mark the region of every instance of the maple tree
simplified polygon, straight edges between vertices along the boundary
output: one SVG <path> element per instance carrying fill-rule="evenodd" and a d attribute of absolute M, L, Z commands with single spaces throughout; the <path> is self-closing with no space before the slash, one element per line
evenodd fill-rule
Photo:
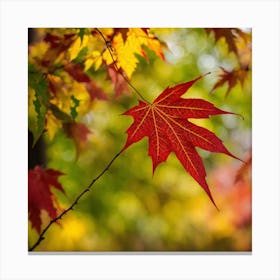
<path fill-rule="evenodd" d="M 40 236 L 29 250 L 34 250 L 41 242 L 50 226 L 55 223 L 76 206 L 80 200 L 109 168 L 112 164 L 129 146 L 147 136 L 149 154 L 152 159 L 153 173 L 159 164 L 167 160 L 168 156 L 173 152 L 186 170 L 204 190 L 213 203 L 217 207 L 206 180 L 206 171 L 201 157 L 197 151 L 196 147 L 212 152 L 223 153 L 237 159 L 224 145 L 222 141 L 211 131 L 192 122 L 191 119 L 207 119 L 211 116 L 234 113 L 220 109 L 210 102 L 202 98 L 182 98 L 182 95 L 190 89 L 196 81 L 200 80 L 203 76 L 177 84 L 173 87 L 168 87 L 157 96 L 153 103 L 149 103 L 142 93 L 135 87 L 131 80 L 139 65 L 145 63 L 149 64 L 153 56 L 166 63 L 165 51 L 168 51 L 168 45 L 156 35 L 152 28 L 51 28 L 37 30 L 35 41 L 29 45 L 28 82 L 29 108 L 28 115 L 28 127 L 33 135 L 33 148 L 40 138 L 50 144 L 63 133 L 75 146 L 76 160 L 89 150 L 89 140 L 99 133 L 95 128 L 90 127 L 87 120 L 95 110 L 97 102 L 115 102 L 119 99 L 133 99 L 133 95 L 127 95 L 131 90 L 139 97 L 139 104 L 127 110 L 122 114 L 134 117 L 134 122 L 127 130 L 127 140 L 123 147 L 94 179 L 76 197 L 68 207 L 61 207 L 54 193 L 51 192 L 51 186 L 65 193 L 57 178 L 65 173 L 51 168 L 45 168 L 38 166 L 29 170 L 28 183 L 29 220 Z M 238 57 L 237 67 L 229 71 L 222 67 L 220 78 L 212 88 L 212 92 L 221 87 L 228 82 L 229 86 L 226 95 L 239 82 L 243 85 L 246 79 L 250 65 L 250 36 L 239 29 L 204 29 L 208 35 L 214 32 L 216 42 L 224 37 L 228 46 L 228 50 Z M 51 220 L 42 230 L 42 209 L 46 210 Z"/>

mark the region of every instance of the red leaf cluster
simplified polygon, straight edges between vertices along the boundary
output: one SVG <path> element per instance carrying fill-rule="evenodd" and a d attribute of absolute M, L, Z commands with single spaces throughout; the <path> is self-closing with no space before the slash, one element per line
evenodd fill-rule
<path fill-rule="evenodd" d="M 28 170 L 28 213 L 29 219 L 32 225 L 40 235 L 42 222 L 41 217 L 41 211 L 46 210 L 48 214 L 53 220 L 57 215 L 57 208 L 56 206 L 57 202 L 55 197 L 51 191 L 51 186 L 59 190 L 64 193 L 63 187 L 61 185 L 58 181 L 58 176 L 65 175 L 61 172 L 53 169 L 45 169 L 37 165 L 33 170 Z"/>

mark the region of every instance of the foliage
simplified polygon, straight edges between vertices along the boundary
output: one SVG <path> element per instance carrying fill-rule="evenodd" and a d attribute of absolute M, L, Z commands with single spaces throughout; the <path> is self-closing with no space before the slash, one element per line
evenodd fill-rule
<path fill-rule="evenodd" d="M 214 86 L 213 85 L 212 91 L 226 83 L 228 83 L 228 89 L 225 96 L 227 96 L 233 87 L 234 88 L 239 82 L 243 86 L 245 80 L 250 73 L 249 71 L 252 67 L 251 62 L 251 34 L 243 32 L 241 29 L 235 28 L 207 28 L 206 31 L 209 34 L 214 33 L 215 39 L 217 41 L 224 39 L 227 43 L 229 52 L 233 52 L 236 56 L 237 60 L 233 69 L 227 70 L 221 67 L 221 71 L 220 78 Z"/>
<path fill-rule="evenodd" d="M 46 170 L 53 169 L 66 175 L 59 179 L 67 196 L 54 192 L 51 197 L 58 203 L 53 203 L 56 213 L 62 213 L 97 174 L 104 169 L 125 141 L 124 131 L 128 127 L 127 120 L 120 115 L 125 111 L 130 112 L 135 111 L 135 93 L 141 100 L 138 106 L 153 106 L 147 100 L 160 98 L 159 92 L 171 84 L 176 85 L 164 91 L 170 91 L 208 71 L 213 72 L 187 91 L 190 98 L 178 98 L 177 102 L 190 102 L 196 100 L 197 104 L 210 110 L 207 116 L 197 116 L 190 123 L 187 116 L 181 119 L 184 113 L 177 111 L 174 121 L 190 126 L 196 131 L 211 136 L 212 147 L 199 144 L 208 150 L 230 154 L 216 135 L 222 136 L 231 152 L 236 155 L 241 155 L 250 149 L 251 117 L 251 88 L 250 79 L 251 63 L 251 32 L 238 29 L 221 29 L 217 36 L 215 29 L 89 28 L 59 28 L 45 29 L 34 29 L 33 43 L 29 44 L 29 109 L 28 113 L 29 129 L 33 134 L 33 146 L 37 145 L 39 139 L 44 145 L 47 159 Z M 71 214 L 63 217 L 62 227 L 50 227 L 45 239 L 37 249 L 42 250 L 238 250 L 250 249 L 250 223 L 242 225 L 237 233 L 226 209 L 231 209 L 231 201 L 221 196 L 211 178 L 216 167 L 225 163 L 230 166 L 240 164 L 236 160 L 232 162 L 195 149 L 196 143 L 191 147 L 196 155 L 195 169 L 203 170 L 202 157 L 218 204 L 224 214 L 222 218 L 204 203 L 204 199 L 195 188 L 196 183 L 176 164 L 169 145 L 165 145 L 168 154 L 158 153 L 159 157 L 155 157 L 157 147 L 148 149 L 152 156 L 154 169 L 159 162 L 168 159 L 167 164 L 159 166 L 157 172 L 151 177 L 149 160 L 142 155 L 147 143 L 143 140 L 126 151 L 110 169 L 110 174 L 102 176 L 91 193 L 78 206 Z M 185 169 L 208 191 L 204 170 L 199 177 L 195 177 L 185 163 Z M 228 110 L 244 116 L 244 121 L 229 114 L 208 120 L 209 115 L 225 114 Z M 168 128 L 171 121 L 165 123 L 161 139 L 170 144 Z M 35 214 L 42 220 L 43 229 L 51 219 L 43 212 Z M 244 244 L 233 245 L 235 238 L 240 239 L 242 234 L 249 237 Z M 29 244 L 34 244 L 38 236 L 29 228 Z M 199 236 L 194 240 L 193 225 L 201 230 Z M 36 184 L 31 177 L 29 181 L 29 193 Z M 37 209 L 44 208 L 30 196 L 29 203 L 38 203 Z M 227 101 L 222 97 L 227 81 L 229 85 L 226 91 Z M 199 213 L 211 213 L 211 221 Z M 41 222 L 35 226 L 37 232 L 42 232 Z M 129 133 L 125 149 L 132 143 Z M 158 115 L 157 121 L 164 125 L 163 119 Z M 150 121 L 147 130 L 152 134 Z M 246 197 L 245 204 L 250 202 L 250 196 Z M 192 135 L 188 140 L 196 141 Z M 177 156 L 182 154 L 178 148 Z M 31 226 L 35 223 L 30 218 Z"/>
<path fill-rule="evenodd" d="M 39 234 L 41 231 L 41 210 L 46 210 L 51 218 L 55 218 L 57 216 L 56 205 L 56 197 L 51 192 L 51 187 L 54 187 L 60 191 L 64 192 L 63 188 L 57 180 L 59 176 L 64 174 L 60 172 L 52 169 L 47 169 L 45 170 L 39 166 L 35 166 L 34 170 L 29 170 L 28 175 L 29 186 L 28 195 L 28 210 L 29 218 L 33 226 Z"/>

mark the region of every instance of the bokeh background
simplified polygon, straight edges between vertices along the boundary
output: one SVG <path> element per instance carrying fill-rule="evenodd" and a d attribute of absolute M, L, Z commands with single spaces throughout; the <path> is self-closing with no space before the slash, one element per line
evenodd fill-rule
<path fill-rule="evenodd" d="M 120 156 L 109 169 L 95 184 L 90 192 L 84 196 L 74 210 L 68 213 L 59 223 L 52 226 L 45 235 L 45 240 L 38 246 L 37 251 L 197 251 L 251 251 L 252 246 L 251 209 L 251 169 L 252 93 L 251 78 L 248 74 L 243 86 L 238 82 L 226 97 L 227 83 L 209 94 L 219 77 L 220 68 L 233 69 L 237 63 L 236 56 L 229 50 L 225 38 L 216 42 L 213 34 L 208 34 L 203 28 L 157 29 L 152 31 L 169 46 L 165 51 L 166 61 L 161 60 L 151 51 L 147 50 L 148 60 L 139 56 L 139 64 L 130 82 L 151 102 L 167 87 L 191 80 L 204 73 L 212 72 L 195 84 L 184 96 L 206 99 L 217 107 L 243 116 L 225 115 L 192 121 L 214 132 L 232 153 L 247 162 L 246 164 L 223 154 L 212 153 L 197 149 L 203 160 L 207 174 L 206 179 L 220 212 L 216 209 L 203 190 L 185 170 L 173 154 L 152 173 L 152 162 L 148 154 L 148 142 L 146 138 L 133 145 Z M 110 97 L 109 101 L 95 100 L 92 110 L 84 116 L 82 121 L 93 131 L 88 137 L 87 147 L 78 153 L 74 142 L 62 131 L 58 131 L 52 141 L 46 134 L 39 141 L 40 151 L 35 152 L 30 149 L 29 160 L 30 167 L 36 163 L 36 153 L 43 153 L 44 157 L 43 166 L 61 171 L 65 174 L 59 178 L 66 194 L 53 190 L 58 199 L 60 209 L 66 209 L 76 197 L 122 148 L 126 140 L 125 132 L 132 122 L 132 118 L 121 114 L 137 103 L 137 97 L 133 91 L 116 99 L 112 85 L 106 78 L 106 72 L 99 71 L 96 77 Z M 28 223 L 28 244 L 33 244 L 39 235 Z M 48 214 L 42 212 L 43 226 L 49 222 Z M 33 31 L 42 35 L 45 30 Z M 250 34 L 249 28 L 243 31 Z"/>

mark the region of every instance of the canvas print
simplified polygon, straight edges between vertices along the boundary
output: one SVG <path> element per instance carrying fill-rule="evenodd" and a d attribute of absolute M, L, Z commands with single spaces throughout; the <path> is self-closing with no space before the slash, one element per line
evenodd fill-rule
<path fill-rule="evenodd" d="M 151 28 L 111 28 L 92 27 L 88 28 L 28 28 L 28 252 L 236 252 L 252 252 L 252 151 L 252 28 Z"/>

